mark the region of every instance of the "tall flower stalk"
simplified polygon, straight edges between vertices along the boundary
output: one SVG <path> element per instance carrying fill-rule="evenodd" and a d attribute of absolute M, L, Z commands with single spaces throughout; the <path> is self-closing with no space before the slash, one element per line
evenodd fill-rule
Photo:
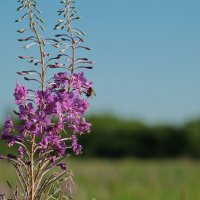
<path fill-rule="evenodd" d="M 73 152 L 77 155 L 82 153 L 82 146 L 78 142 L 79 135 L 90 132 L 91 124 L 87 122 L 84 116 L 89 107 L 88 98 L 94 94 L 92 83 L 86 79 L 82 70 L 87 69 L 92 69 L 93 62 L 84 57 L 76 57 L 76 50 L 81 49 L 91 50 L 83 45 L 84 40 L 83 37 L 85 33 L 79 29 L 73 27 L 73 22 L 80 18 L 72 0 L 61 0 L 62 8 L 57 11 L 60 18 L 54 29 L 60 32 L 52 38 L 44 38 L 41 34 L 44 30 L 44 21 L 41 17 L 36 0 L 18 0 L 20 5 L 17 10 L 25 13 L 15 22 L 24 22 L 29 26 L 16 31 L 22 35 L 27 35 L 17 41 L 22 42 L 26 42 L 25 49 L 36 46 L 40 57 L 23 55 L 18 57 L 33 66 L 33 69 L 16 72 L 27 81 L 33 81 L 39 83 L 39 89 L 31 89 L 17 82 L 14 94 L 16 104 L 18 109 L 14 111 L 21 123 L 15 126 L 11 117 L 7 117 L 2 134 L 2 138 L 10 148 L 17 146 L 18 150 L 18 155 L 9 154 L 0 156 L 1 159 L 7 159 L 12 162 L 17 174 L 19 184 L 14 189 L 9 182 L 8 184 L 12 192 L 12 199 L 17 200 L 21 199 L 28 200 L 67 199 L 71 197 L 73 181 L 73 175 L 67 165 L 66 160 Z M 45 51 L 47 46 L 55 47 L 58 53 L 54 56 Z M 53 76 L 47 80 L 48 72 L 50 69 L 56 71 Z M 3 200 L 7 198 L 3 195 L 1 195 Z"/>

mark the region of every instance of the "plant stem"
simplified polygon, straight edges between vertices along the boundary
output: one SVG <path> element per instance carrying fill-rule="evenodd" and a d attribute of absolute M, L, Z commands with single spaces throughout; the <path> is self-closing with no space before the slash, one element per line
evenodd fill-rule
<path fill-rule="evenodd" d="M 72 76 L 74 72 L 75 68 L 75 51 L 76 45 L 75 43 L 73 34 L 71 25 L 70 10 L 70 6 L 71 0 L 66 0 L 66 5 L 67 21 L 67 25 L 68 23 L 67 29 L 70 35 L 72 42 L 72 61 L 71 74 L 69 82 L 68 92 L 70 91 L 72 79 Z"/>
<path fill-rule="evenodd" d="M 35 135 L 32 136 L 31 151 L 31 196 L 30 200 L 34 200 L 35 192 L 35 181 L 34 166 L 34 153 L 35 139 Z"/>
<path fill-rule="evenodd" d="M 37 40 L 39 47 L 40 54 L 41 64 L 41 76 L 42 90 L 44 93 L 45 87 L 45 64 L 44 59 L 43 44 L 39 36 L 38 32 L 36 28 L 36 25 L 34 21 L 33 14 L 31 8 L 31 1 L 29 0 L 27 0 L 28 6 L 28 12 L 30 19 L 30 27 L 33 31 L 37 39 Z"/>
<path fill-rule="evenodd" d="M 27 0 L 27 5 L 29 17 L 30 23 L 30 28 L 34 33 L 37 39 L 37 40 L 39 47 L 40 56 L 41 62 L 40 61 L 41 67 L 41 82 L 42 92 L 46 91 L 45 90 L 45 64 L 44 59 L 43 44 L 41 39 L 39 35 L 36 27 L 36 23 L 34 21 L 33 12 L 31 6 L 32 5 L 31 0 Z M 35 184 L 37 180 L 35 180 L 35 170 L 34 172 L 35 165 L 34 161 L 35 143 L 35 135 L 32 136 L 31 144 L 31 148 L 30 159 L 31 163 L 30 170 L 30 190 L 30 200 L 34 200 L 35 194 Z"/>

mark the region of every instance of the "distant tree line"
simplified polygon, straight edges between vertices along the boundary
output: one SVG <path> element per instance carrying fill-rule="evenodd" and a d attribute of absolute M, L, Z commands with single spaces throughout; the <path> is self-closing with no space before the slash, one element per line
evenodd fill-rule
<path fill-rule="evenodd" d="M 180 127 L 176 126 L 164 125 L 157 125 L 153 126 L 147 125 L 141 122 L 132 120 L 125 120 L 110 116 L 91 116 L 90 119 L 93 125 L 92 132 L 85 136 L 80 138 L 84 148 L 84 156 L 105 157 L 111 157 L 115 158 L 120 157 L 127 157 L 150 158 L 156 158 L 181 157 L 191 157 L 200 158 L 200 120 L 192 121 Z"/>
<path fill-rule="evenodd" d="M 183 157 L 187 157 L 200 158 L 200 119 L 198 120 L 189 122 L 182 126 L 160 125 L 150 126 L 152 125 L 147 125 L 139 121 L 131 120 L 126 120 L 117 118 L 113 116 L 95 116 L 91 116 L 87 119 L 92 123 L 92 132 L 80 137 L 79 141 L 83 146 L 83 157 L 104 157 L 115 158 L 124 157 L 147 158 L 162 158 Z M 0 144 L 0 155 L 7 151 L 5 146 Z"/>

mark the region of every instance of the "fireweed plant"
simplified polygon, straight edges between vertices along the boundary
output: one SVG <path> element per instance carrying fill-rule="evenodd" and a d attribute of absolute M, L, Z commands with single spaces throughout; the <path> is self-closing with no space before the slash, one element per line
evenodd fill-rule
<path fill-rule="evenodd" d="M 12 198 L 8 198 L 4 195 L 0 195 L 2 199 L 26 200 L 71 199 L 71 193 L 73 182 L 72 177 L 74 176 L 67 166 L 66 159 L 73 153 L 77 155 L 82 152 L 82 147 L 78 142 L 78 136 L 82 134 L 90 132 L 91 124 L 86 121 L 84 115 L 89 106 L 88 98 L 94 94 L 92 83 L 86 79 L 83 70 L 86 69 L 92 69 L 93 62 L 84 57 L 76 57 L 76 50 L 81 49 L 89 50 L 91 49 L 82 45 L 85 33 L 77 28 L 73 27 L 74 22 L 80 18 L 72 0 L 61 0 L 62 7 L 57 11 L 59 18 L 57 23 L 54 28 L 56 32 L 55 38 L 45 38 L 41 35 L 45 30 L 44 25 L 44 21 L 41 17 L 41 13 L 36 0 L 18 0 L 19 6 L 16 11 L 23 12 L 21 17 L 15 22 L 21 22 L 29 25 L 17 31 L 20 35 L 25 35 L 17 41 L 26 43 L 24 47 L 26 49 L 36 46 L 40 57 L 23 55 L 18 57 L 26 62 L 34 68 L 27 70 L 16 72 L 27 81 L 36 81 L 39 85 L 34 89 L 30 89 L 18 82 L 14 92 L 15 102 L 18 108 L 14 112 L 20 121 L 20 125 L 14 125 L 13 121 L 11 117 L 7 117 L 2 134 L 2 138 L 8 146 L 19 149 L 17 155 L 10 154 L 6 155 L 1 155 L 0 159 L 8 159 L 15 168 L 18 179 L 18 184 L 14 188 L 9 182 L 8 184 L 12 192 Z M 48 45 L 56 49 L 53 57 L 46 50 Z M 57 72 L 47 80 L 47 74 L 50 69 Z"/>

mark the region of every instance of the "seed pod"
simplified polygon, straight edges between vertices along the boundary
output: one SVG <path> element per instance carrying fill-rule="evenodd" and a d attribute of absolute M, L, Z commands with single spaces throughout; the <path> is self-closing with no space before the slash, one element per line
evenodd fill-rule
<path fill-rule="evenodd" d="M 16 32 L 20 33 L 24 33 L 27 29 L 25 28 L 23 29 L 21 29 Z"/>

